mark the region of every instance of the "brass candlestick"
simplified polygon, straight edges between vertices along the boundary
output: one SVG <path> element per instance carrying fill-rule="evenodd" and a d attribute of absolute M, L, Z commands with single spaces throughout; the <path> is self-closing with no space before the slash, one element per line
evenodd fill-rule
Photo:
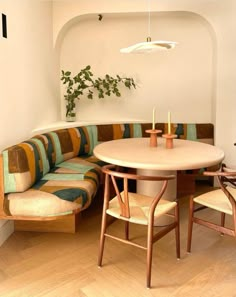
<path fill-rule="evenodd" d="M 150 129 L 151 130 L 146 130 L 145 132 L 150 134 L 150 147 L 156 147 L 158 146 L 157 139 L 157 134 L 162 133 L 162 130 Z"/>
<path fill-rule="evenodd" d="M 165 138 L 166 138 L 166 148 L 168 149 L 172 149 L 173 147 L 173 139 L 177 137 L 177 135 L 173 134 L 163 134 L 162 137 Z"/>

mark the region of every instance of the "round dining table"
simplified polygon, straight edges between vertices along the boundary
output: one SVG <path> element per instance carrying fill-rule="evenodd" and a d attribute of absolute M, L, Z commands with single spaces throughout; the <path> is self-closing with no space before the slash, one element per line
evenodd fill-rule
<path fill-rule="evenodd" d="M 166 139 L 158 136 L 157 143 L 157 147 L 150 146 L 150 138 L 127 138 L 109 141 L 98 144 L 94 149 L 94 155 L 98 158 L 108 163 L 130 168 L 137 168 L 138 174 L 159 175 L 177 175 L 177 170 L 186 170 L 203 168 L 212 166 L 221 163 L 224 158 L 224 154 L 223 150 L 213 145 L 200 142 L 178 139 L 173 139 L 173 148 L 170 149 L 166 148 Z M 143 194 L 152 196 L 157 193 L 157 188 L 154 187 L 151 181 L 149 185 L 145 182 L 139 182 L 137 186 L 137 192 Z M 167 190 L 164 195 L 165 199 L 173 200 L 176 199 L 176 179 L 169 181 Z"/>

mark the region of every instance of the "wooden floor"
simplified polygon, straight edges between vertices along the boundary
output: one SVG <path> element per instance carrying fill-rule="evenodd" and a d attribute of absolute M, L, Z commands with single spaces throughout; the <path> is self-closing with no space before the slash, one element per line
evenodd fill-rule
<path fill-rule="evenodd" d="M 21 232 L 15 232 L 0 248 L 0 297 L 32 297 L 36 296 L 51 297 L 128 297 L 165 296 L 212 297 L 231 297 L 236 296 L 236 240 L 227 236 L 221 236 L 215 232 L 200 226 L 195 226 L 192 250 L 191 254 L 186 253 L 187 208 L 188 199 L 184 196 L 181 200 L 181 260 L 176 260 L 174 241 L 174 232 L 168 235 L 155 244 L 153 262 L 152 289 L 145 289 L 145 265 L 146 255 L 144 251 L 115 242 L 111 239 L 106 240 L 103 269 L 97 267 L 98 242 L 100 230 L 101 209 L 100 205 L 95 205 L 83 214 L 78 233 L 74 234 L 68 234 Z M 140 230 L 132 226 L 131 233 L 137 240 L 144 241 L 143 233 L 144 229 Z M 112 227 L 114 232 L 119 232 L 119 225 Z"/>

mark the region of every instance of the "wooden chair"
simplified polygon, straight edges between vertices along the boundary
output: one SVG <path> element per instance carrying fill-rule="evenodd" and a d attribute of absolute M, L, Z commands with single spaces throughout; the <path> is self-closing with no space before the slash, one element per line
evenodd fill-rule
<path fill-rule="evenodd" d="M 155 242 L 172 230 L 175 229 L 177 258 L 180 258 L 180 246 L 179 223 L 179 215 L 178 202 L 161 199 L 166 189 L 168 181 L 175 178 L 173 175 L 165 176 L 147 176 L 118 172 L 113 165 L 108 165 L 103 167 L 103 171 L 105 174 L 105 183 L 104 202 L 102 218 L 100 242 L 98 261 L 98 266 L 101 267 L 104 248 L 105 238 L 108 237 L 139 248 L 143 249 L 147 251 L 147 287 L 150 288 L 151 284 L 151 273 L 152 257 L 153 243 Z M 155 197 L 151 197 L 129 192 L 129 180 L 147 180 L 155 182 L 161 182 L 162 185 L 160 190 Z M 134 242 L 129 239 L 129 223 L 139 224 L 147 226 L 147 244 L 143 246 Z M 123 239 L 107 233 L 107 227 L 116 219 L 125 220 L 125 238 Z M 158 225 L 158 219 L 164 215 L 171 216 L 172 220 L 170 224 L 164 226 L 158 232 L 154 234 L 154 227 Z M 110 184 L 114 186 L 116 196 L 110 200 Z M 120 191 L 117 183 L 117 179 L 121 179 L 124 188 Z M 174 214 L 168 213 L 172 210 L 174 210 Z"/>
<path fill-rule="evenodd" d="M 189 213 L 188 237 L 187 244 L 187 251 L 190 252 L 191 250 L 192 235 L 193 223 L 199 224 L 219 232 L 222 234 L 225 234 L 236 237 L 236 171 L 233 171 L 224 165 L 222 165 L 221 171 L 213 172 L 205 172 L 204 174 L 208 176 L 212 176 L 217 178 L 220 188 L 203 194 L 194 198 L 192 196 L 190 200 Z M 211 209 L 221 213 L 221 223 L 217 224 L 200 218 L 193 215 L 197 212 L 207 208 Z M 225 214 L 232 216 L 233 222 L 233 229 L 225 226 Z M 196 208 L 195 204 L 199 205 L 201 206 Z"/>

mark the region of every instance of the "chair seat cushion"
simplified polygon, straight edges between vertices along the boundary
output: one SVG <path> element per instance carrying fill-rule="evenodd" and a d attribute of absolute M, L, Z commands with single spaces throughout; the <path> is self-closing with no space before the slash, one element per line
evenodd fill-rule
<path fill-rule="evenodd" d="M 221 189 L 217 189 L 203 194 L 194 198 L 194 202 L 198 203 L 205 206 L 227 214 L 232 215 L 232 207 L 230 201 Z M 236 189 L 235 189 L 231 187 L 227 187 L 228 191 L 235 197 L 236 197 Z"/>
<path fill-rule="evenodd" d="M 130 219 L 128 219 L 120 215 L 120 209 L 119 202 L 117 196 L 114 197 L 109 203 L 109 207 L 106 212 L 110 215 L 114 217 L 128 221 L 132 223 L 147 225 L 148 221 L 150 205 L 153 199 L 153 197 L 138 194 L 129 192 Z M 175 202 L 162 199 L 161 199 L 158 204 L 155 211 L 154 225 L 158 227 L 158 218 L 163 215 L 164 215 L 176 206 L 178 204 Z M 123 199 L 124 194 L 123 191 L 121 195 Z"/>

